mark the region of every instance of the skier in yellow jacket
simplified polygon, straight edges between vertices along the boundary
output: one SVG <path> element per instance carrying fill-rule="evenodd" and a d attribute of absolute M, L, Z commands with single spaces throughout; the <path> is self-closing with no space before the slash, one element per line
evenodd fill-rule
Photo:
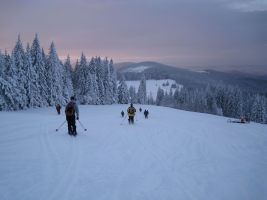
<path fill-rule="evenodd" d="M 133 124 L 134 122 L 134 118 L 136 110 L 133 106 L 133 104 L 131 103 L 129 108 L 127 109 L 128 117 L 129 117 L 128 120 L 129 124 Z"/>

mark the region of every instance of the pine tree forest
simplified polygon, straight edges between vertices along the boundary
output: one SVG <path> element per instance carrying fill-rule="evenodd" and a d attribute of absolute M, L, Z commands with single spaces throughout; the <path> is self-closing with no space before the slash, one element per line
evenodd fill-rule
<path fill-rule="evenodd" d="M 24 49 L 19 35 L 15 46 L 10 56 L 7 52 L 3 53 L 0 50 L 0 111 L 7 111 L 18 110 L 48 106 L 54 106 L 57 104 L 64 105 L 69 101 L 71 96 L 75 95 L 80 104 L 91 104 L 95 105 L 102 104 L 112 104 L 118 102 L 117 96 L 117 83 L 116 72 L 113 65 L 113 61 L 106 58 L 93 57 L 89 62 L 83 53 L 80 58 L 76 63 L 75 68 L 72 67 L 69 55 L 64 63 L 59 59 L 55 45 L 52 41 L 47 56 L 41 47 L 38 35 L 36 35 L 31 45 L 27 44 L 26 50 Z"/>

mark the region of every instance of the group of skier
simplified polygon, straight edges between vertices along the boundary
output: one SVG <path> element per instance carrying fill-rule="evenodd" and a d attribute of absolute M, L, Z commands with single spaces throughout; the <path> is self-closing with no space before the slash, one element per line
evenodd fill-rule
<path fill-rule="evenodd" d="M 68 126 L 68 134 L 72 136 L 76 136 L 77 135 L 76 124 L 76 120 L 79 120 L 79 109 L 74 96 L 73 95 L 70 99 L 70 102 L 66 105 L 65 110 L 66 119 Z M 127 110 L 129 124 L 134 124 L 134 119 L 136 111 L 136 109 L 133 105 L 132 103 L 131 103 Z M 57 104 L 56 106 L 56 110 L 58 114 L 59 116 L 61 112 L 61 108 L 60 104 Z M 149 112 L 145 108 L 144 113 L 145 118 L 149 118 L 148 117 Z M 125 114 L 123 110 L 121 111 L 121 115 L 123 118 Z M 142 108 L 140 106 L 139 111 L 142 112 Z"/>
<path fill-rule="evenodd" d="M 130 124 L 134 124 L 134 119 L 136 111 L 136 109 L 133 105 L 132 103 L 131 103 L 127 110 L 128 118 L 129 125 Z M 144 113 L 144 115 L 146 119 L 148 118 L 148 114 L 149 114 L 148 110 L 145 110 Z M 122 109 L 121 113 L 121 117 L 123 117 L 123 119 L 125 114 L 123 110 Z M 140 106 L 139 111 L 142 112 L 142 108 Z"/>
<path fill-rule="evenodd" d="M 77 134 L 76 125 L 76 120 L 79 120 L 79 109 L 74 96 L 72 96 L 70 102 L 66 105 L 65 110 L 66 119 L 68 126 L 68 134 L 74 136 L 78 135 Z M 129 124 L 134 124 L 134 119 L 136 111 L 136 109 L 133 105 L 132 103 L 131 103 L 127 110 Z M 228 120 L 229 122 L 236 123 L 249 123 L 250 120 L 244 117 L 241 117 L 240 121 L 236 120 Z M 61 107 L 58 103 L 56 106 L 57 113 L 60 115 Z M 149 113 L 149 112 L 146 108 L 143 113 L 144 113 L 144 116 L 147 120 Z M 122 109 L 121 114 L 121 116 L 123 119 L 125 114 L 123 110 Z M 139 111 L 142 112 L 142 108 L 140 106 Z"/>

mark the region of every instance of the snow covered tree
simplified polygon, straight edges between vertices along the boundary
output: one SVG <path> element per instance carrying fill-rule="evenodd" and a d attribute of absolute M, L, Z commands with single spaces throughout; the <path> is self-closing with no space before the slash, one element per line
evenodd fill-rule
<path fill-rule="evenodd" d="M 38 83 L 37 76 L 38 78 L 37 71 L 33 68 L 32 63 L 30 48 L 29 44 L 27 44 L 25 55 L 24 64 L 25 71 L 26 77 L 27 82 L 25 86 L 27 93 L 27 107 L 35 107 L 39 106 L 39 102 L 41 102 L 40 96 L 39 97 Z"/>
<path fill-rule="evenodd" d="M 0 111 L 5 110 L 15 110 L 20 109 L 17 107 L 19 100 L 19 99 L 16 95 L 20 91 L 15 87 L 13 87 L 14 83 L 13 84 L 13 80 L 11 77 L 7 77 L 7 80 L 3 79 L 5 78 L 0 77 Z"/>
<path fill-rule="evenodd" d="M 138 102 L 137 97 L 137 95 L 135 87 L 131 86 L 129 88 L 129 94 L 130 102 L 135 104 L 136 103 Z"/>
<path fill-rule="evenodd" d="M 47 93 L 48 93 L 48 102 L 50 106 L 55 106 L 53 105 L 59 104 L 63 105 L 65 104 L 67 99 L 63 97 L 63 83 L 64 83 L 62 75 L 64 71 L 63 68 L 63 67 L 58 57 L 54 43 L 52 42 L 50 46 L 49 53 L 47 59 L 47 65 L 46 63 L 48 77 L 47 77 L 49 89 Z"/>
<path fill-rule="evenodd" d="M 75 91 L 77 98 L 80 102 L 82 104 L 88 104 L 91 99 L 90 98 L 89 94 L 90 90 L 91 78 L 89 73 L 89 69 L 87 66 L 87 61 L 86 56 L 82 53 L 80 60 L 80 61 L 76 67 L 75 72 L 75 80 L 77 81 L 75 85 L 76 86 Z"/>
<path fill-rule="evenodd" d="M 106 100 L 105 93 L 105 87 L 103 82 L 104 80 L 104 76 L 105 72 L 102 61 L 101 61 L 100 57 L 98 57 L 94 60 L 96 60 L 96 75 L 98 86 L 98 91 L 100 104 L 104 104 L 106 103 L 105 100 Z"/>
<path fill-rule="evenodd" d="M 138 103 L 142 104 L 146 104 L 147 102 L 146 86 L 146 82 L 145 75 L 143 74 L 141 79 L 137 94 L 138 99 Z"/>
<path fill-rule="evenodd" d="M 155 103 L 155 101 L 153 97 L 152 93 L 151 91 L 148 97 L 147 103 L 150 105 L 156 104 Z"/>
<path fill-rule="evenodd" d="M 160 106 L 161 104 L 162 106 L 162 101 L 164 97 L 164 90 L 159 87 L 157 92 L 156 101 L 156 105 Z"/>
<path fill-rule="evenodd" d="M 89 64 L 89 69 L 91 76 L 91 84 L 92 90 L 91 94 L 92 98 L 92 102 L 91 103 L 95 105 L 101 104 L 100 103 L 99 94 L 97 81 L 96 70 L 96 62 L 95 58 L 91 58 L 91 60 Z"/>
<path fill-rule="evenodd" d="M 5 71 L 6 70 L 5 67 L 5 61 L 4 56 L 1 51 L 0 49 L 0 77 L 4 77 Z"/>
<path fill-rule="evenodd" d="M 7 110 L 8 106 L 6 101 L 6 97 L 4 89 L 4 85 L 8 84 L 7 83 L 4 78 L 5 76 L 5 67 L 4 54 L 3 56 L 0 50 L 0 111 Z"/>
<path fill-rule="evenodd" d="M 118 103 L 121 104 L 125 104 L 129 103 L 129 93 L 127 85 L 125 81 L 125 79 L 123 76 L 122 79 L 120 81 L 118 88 Z"/>
<path fill-rule="evenodd" d="M 18 39 L 16 44 L 12 52 L 11 61 L 11 68 L 13 68 L 13 73 L 12 77 L 14 81 L 17 86 L 18 92 L 19 101 L 18 103 L 19 109 L 25 109 L 27 106 L 27 98 L 26 83 L 27 85 L 26 72 L 25 66 L 24 64 L 25 54 L 20 37 L 19 35 L 18 38 Z"/>
<path fill-rule="evenodd" d="M 173 107 L 174 102 L 173 99 L 173 94 L 171 88 L 169 93 L 166 92 L 168 91 L 165 91 L 163 98 L 161 101 L 161 105 L 169 107 Z"/>
<path fill-rule="evenodd" d="M 223 115 L 229 117 L 233 117 L 240 118 L 240 117 L 242 114 L 242 109 L 241 94 L 239 90 L 235 88 L 229 86 L 224 89 L 223 100 L 222 108 L 223 112 Z"/>
<path fill-rule="evenodd" d="M 0 109 L 3 110 L 16 110 L 20 109 L 19 106 L 20 99 L 19 94 L 18 84 L 16 74 L 16 69 L 14 65 L 12 65 L 11 57 L 9 56 L 7 52 L 5 52 L 5 55 L 1 55 L 1 61 L 0 65 L 2 65 L 0 72 L 0 88 L 1 102 Z"/>
<path fill-rule="evenodd" d="M 206 110 L 207 108 L 206 112 L 213 114 L 217 114 L 218 112 L 218 108 L 216 102 L 215 95 L 213 94 L 215 94 L 214 90 L 216 89 L 214 88 L 213 88 L 209 85 L 208 85 L 205 90 L 206 100 L 206 106 L 207 106 Z"/>
<path fill-rule="evenodd" d="M 110 79 L 110 83 L 112 90 L 112 103 L 117 103 L 118 99 L 117 83 L 117 79 L 116 70 L 114 69 L 113 60 L 111 59 L 109 63 Z"/>
<path fill-rule="evenodd" d="M 188 95 L 186 94 L 188 93 L 186 89 L 185 88 L 184 86 L 180 91 L 177 88 L 174 94 L 174 99 L 176 107 L 180 109 L 184 109 L 186 106 L 187 100 L 186 100 Z"/>
<path fill-rule="evenodd" d="M 193 89 L 188 91 L 188 95 L 187 95 L 189 100 L 187 100 L 188 102 L 185 109 L 190 110 L 197 112 L 209 112 L 207 107 L 207 95 L 204 90 L 205 89 L 197 90 Z M 210 105 L 212 108 L 213 101 L 211 97 L 210 101 L 211 105 Z"/>
<path fill-rule="evenodd" d="M 256 95 L 254 99 L 254 102 L 252 106 L 251 115 L 251 120 L 259 123 L 266 123 L 266 99 L 263 97 L 259 95 Z"/>
<path fill-rule="evenodd" d="M 111 74 L 110 69 L 109 62 L 107 58 L 107 56 L 103 61 L 103 72 L 104 70 L 103 79 L 103 83 L 105 91 L 105 104 L 112 104 L 113 102 L 113 87 L 111 79 Z"/>
<path fill-rule="evenodd" d="M 8 110 L 16 110 L 21 109 L 20 104 L 21 103 L 20 92 L 18 84 L 18 78 L 16 65 L 14 63 L 14 57 L 12 60 L 12 58 L 6 51 L 5 53 L 4 59 L 5 63 L 5 79 L 7 82 L 7 84 L 5 84 L 5 93 L 7 97 L 8 95 Z"/>
<path fill-rule="evenodd" d="M 75 95 L 77 95 L 78 84 L 79 78 L 79 74 L 78 76 L 79 70 L 79 61 L 77 58 L 73 71 L 72 76 L 72 80 L 74 92 Z"/>
<path fill-rule="evenodd" d="M 73 90 L 72 77 L 71 72 L 72 74 L 72 68 L 69 55 L 68 55 L 66 60 L 64 64 L 63 75 L 63 93 L 64 101 L 67 102 L 68 102 L 71 96 L 73 96 Z"/>
<path fill-rule="evenodd" d="M 38 35 L 36 34 L 31 47 L 31 54 L 32 64 L 33 70 L 37 72 L 37 76 L 36 79 L 38 82 L 37 89 L 38 87 L 38 97 L 35 98 L 41 101 L 39 103 L 38 101 L 38 106 L 42 107 L 43 106 L 47 106 L 48 104 L 48 96 L 49 88 L 47 83 L 48 77 L 46 77 L 46 70 L 45 65 L 39 40 Z"/>

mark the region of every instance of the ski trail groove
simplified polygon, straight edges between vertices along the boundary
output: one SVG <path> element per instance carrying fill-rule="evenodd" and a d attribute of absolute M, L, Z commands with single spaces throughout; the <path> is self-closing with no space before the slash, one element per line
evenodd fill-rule
<path fill-rule="evenodd" d="M 152 156 L 158 161 L 157 163 L 161 168 L 164 172 L 163 174 L 167 175 L 167 179 L 178 185 L 181 189 L 182 187 L 182 191 L 185 195 L 187 200 L 188 199 L 196 199 L 196 198 L 184 184 L 178 181 L 174 178 L 169 175 L 170 167 L 165 163 L 167 163 L 165 159 L 164 158 L 164 152 L 163 152 L 162 148 L 155 144 L 156 143 L 152 140 L 154 139 L 150 140 L 144 139 L 144 136 L 141 134 L 137 134 L 136 136 L 138 140 L 140 143 L 141 144 L 146 147 L 146 151 L 147 149 Z M 158 152 L 163 153 L 163 156 L 160 156 L 153 151 L 152 149 L 156 149 L 160 150 L 156 152 Z M 187 147 L 191 145 L 192 141 L 191 139 L 190 139 Z M 158 130 L 160 131 L 158 132 L 164 132 L 162 131 Z M 154 148 L 151 147 L 155 146 L 154 147 Z M 147 141 L 146 143 L 144 142 Z"/>
<path fill-rule="evenodd" d="M 62 189 L 63 190 L 59 193 L 63 196 L 57 199 L 63 199 L 65 200 L 72 199 L 72 195 L 74 190 L 77 189 L 77 181 L 79 177 L 79 172 L 81 172 L 82 151 L 80 143 L 78 145 L 79 139 L 77 138 L 71 138 L 72 140 L 72 146 L 74 146 L 73 151 L 74 152 L 73 155 L 75 158 L 76 159 L 72 159 L 72 163 L 70 165 L 69 170 L 70 172 L 67 178 L 67 181 Z"/>
<path fill-rule="evenodd" d="M 59 174 L 59 169 L 57 168 L 58 158 L 57 158 L 55 153 L 51 147 L 49 143 L 48 138 L 49 131 L 47 129 L 46 131 L 40 134 L 39 138 L 42 148 L 42 155 L 44 156 L 43 163 L 44 168 L 43 171 L 46 172 L 51 172 L 48 174 L 43 174 L 43 183 L 42 183 L 45 187 L 49 187 L 45 189 L 49 189 L 50 191 L 54 189 L 51 189 L 53 184 L 56 184 L 57 179 L 56 181 L 55 179 Z M 46 196 L 42 196 L 42 198 L 40 199 L 46 200 L 47 198 Z"/>
<path fill-rule="evenodd" d="M 45 186 L 49 185 L 50 192 L 48 197 L 43 197 L 43 200 L 47 200 L 68 199 L 66 198 L 61 198 L 61 196 L 66 194 L 70 187 L 73 183 L 73 178 L 74 174 L 73 170 L 77 169 L 77 148 L 75 144 L 74 143 L 75 138 L 69 138 L 69 142 L 65 144 L 71 146 L 67 152 L 68 154 L 66 160 L 60 158 L 61 153 L 56 153 L 52 146 L 51 145 L 51 141 L 49 141 L 48 136 L 48 132 L 42 136 L 42 142 L 44 151 L 50 152 L 45 156 L 49 163 L 46 164 L 46 168 L 49 168 L 53 170 L 46 169 L 49 171 L 53 171 L 53 174 L 49 174 L 49 176 L 45 178 Z M 58 148 L 57 150 L 59 151 L 63 151 L 63 149 Z M 66 167 L 61 165 L 65 163 Z M 55 180 L 55 178 L 56 177 L 59 179 Z M 59 167 L 62 166 L 62 168 Z"/>
<path fill-rule="evenodd" d="M 75 153 L 74 141 L 72 141 L 71 144 L 70 152 L 71 152 L 69 157 L 70 159 L 69 164 L 66 164 L 66 169 L 62 170 L 61 171 L 61 175 L 55 186 L 54 186 L 50 195 L 48 198 L 45 199 L 50 200 L 54 200 L 61 199 L 61 195 L 65 193 L 67 191 L 66 187 L 67 188 L 71 181 L 73 173 L 72 171 L 75 165 Z M 67 145 L 69 145 L 68 143 Z"/>

